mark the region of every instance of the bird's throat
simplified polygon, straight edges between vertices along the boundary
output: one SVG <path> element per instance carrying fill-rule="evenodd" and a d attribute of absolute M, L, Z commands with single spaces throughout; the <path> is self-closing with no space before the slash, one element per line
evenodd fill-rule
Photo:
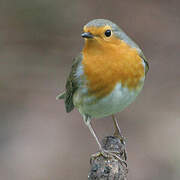
<path fill-rule="evenodd" d="M 83 50 L 83 58 L 82 63 L 87 81 L 88 92 L 96 97 L 101 98 L 109 94 L 114 88 L 117 83 L 121 83 L 123 87 L 127 87 L 130 91 L 139 87 L 140 81 L 144 76 L 144 67 L 142 63 L 142 60 L 139 55 L 136 49 L 132 48 L 122 41 L 118 44 L 112 43 L 105 43 L 97 42 L 94 40 L 87 41 Z"/>

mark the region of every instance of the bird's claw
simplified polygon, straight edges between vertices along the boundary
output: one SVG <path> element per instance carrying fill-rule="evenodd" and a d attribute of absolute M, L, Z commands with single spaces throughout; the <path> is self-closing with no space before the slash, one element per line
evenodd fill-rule
<path fill-rule="evenodd" d="M 101 156 L 102 156 L 108 159 L 109 158 L 113 158 L 113 157 L 118 160 L 122 163 L 125 164 L 126 168 L 127 166 L 126 160 L 122 159 L 119 155 L 121 154 L 117 151 L 110 151 L 103 149 L 101 150 L 100 151 L 96 153 L 91 155 L 91 160 L 89 161 L 92 161 L 97 158 Z"/>

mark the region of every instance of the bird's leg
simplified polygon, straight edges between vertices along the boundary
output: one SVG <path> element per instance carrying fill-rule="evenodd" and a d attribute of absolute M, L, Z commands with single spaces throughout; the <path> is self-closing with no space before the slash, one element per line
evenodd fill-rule
<path fill-rule="evenodd" d="M 123 145 L 124 143 L 124 149 L 125 147 L 124 151 L 124 155 L 126 160 L 127 158 L 127 152 L 125 144 L 125 139 L 122 134 L 121 130 L 119 126 L 116 118 L 115 115 L 112 115 L 112 117 L 114 124 L 115 129 L 114 136 L 118 137 L 118 139 L 119 137 L 122 143 Z"/>
<path fill-rule="evenodd" d="M 112 115 L 112 117 L 114 124 L 115 129 L 114 136 L 119 137 L 122 139 L 124 139 L 123 135 L 122 134 L 121 130 L 119 126 L 116 118 L 115 115 Z"/>
<path fill-rule="evenodd" d="M 97 137 L 95 132 L 92 127 L 91 123 L 91 119 L 89 117 L 85 116 L 86 117 L 83 117 L 85 123 L 88 127 L 91 133 L 94 137 L 98 145 L 100 150 L 102 149 L 102 147 L 100 143 L 98 138 Z"/>
<path fill-rule="evenodd" d="M 96 153 L 92 155 L 92 158 L 95 158 L 101 155 L 105 156 L 106 157 L 113 156 L 120 160 L 122 162 L 126 162 L 118 156 L 118 155 L 113 152 L 103 149 L 100 142 L 99 141 L 99 140 L 96 135 L 95 131 L 93 129 L 91 124 L 91 120 L 90 117 L 86 116 L 83 116 L 83 119 L 85 123 L 88 127 L 91 133 L 94 137 L 99 147 L 100 152 Z"/>

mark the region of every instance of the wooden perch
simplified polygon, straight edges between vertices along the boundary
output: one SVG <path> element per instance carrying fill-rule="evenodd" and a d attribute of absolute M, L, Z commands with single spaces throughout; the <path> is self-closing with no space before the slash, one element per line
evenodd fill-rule
<path fill-rule="evenodd" d="M 91 168 L 88 176 L 88 180 L 127 180 L 127 175 L 128 171 L 127 164 L 127 160 L 126 149 L 124 140 L 121 139 L 115 136 L 106 136 L 102 141 L 103 148 L 106 150 L 116 152 L 117 157 L 113 156 L 104 157 L 100 152 L 99 155 L 92 155 L 90 162 Z"/>

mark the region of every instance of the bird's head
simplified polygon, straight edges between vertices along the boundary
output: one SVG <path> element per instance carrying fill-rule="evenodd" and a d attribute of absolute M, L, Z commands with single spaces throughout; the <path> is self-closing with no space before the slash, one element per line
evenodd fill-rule
<path fill-rule="evenodd" d="M 96 19 L 89 22 L 84 26 L 83 31 L 84 31 L 81 36 L 85 39 L 86 42 L 103 44 L 106 43 L 118 43 L 120 39 L 119 36 L 120 32 L 121 34 L 121 29 L 115 24 L 108 20 L 100 19 Z"/>

